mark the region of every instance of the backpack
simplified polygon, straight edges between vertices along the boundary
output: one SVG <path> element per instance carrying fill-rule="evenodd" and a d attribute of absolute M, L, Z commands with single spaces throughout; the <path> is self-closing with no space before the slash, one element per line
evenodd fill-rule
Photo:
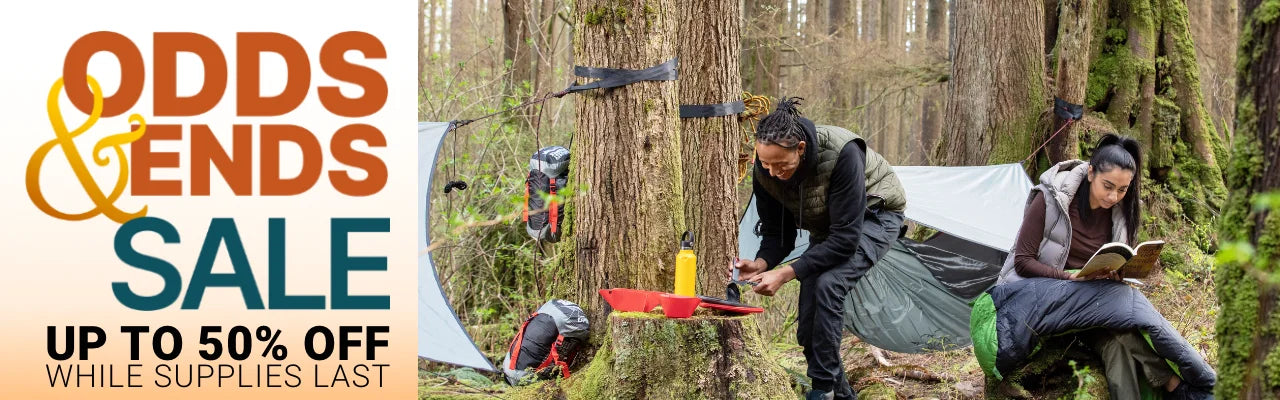
<path fill-rule="evenodd" d="M 527 233 L 536 240 L 556 243 L 560 237 L 561 217 L 564 205 L 554 201 L 544 205 L 544 197 L 538 193 L 554 194 L 568 185 L 569 150 L 560 146 L 550 146 L 540 149 L 534 153 L 529 162 L 529 172 L 526 179 L 525 200 L 523 219 L 526 224 Z M 530 210 L 546 210 L 546 212 L 537 212 L 531 215 Z"/>
<path fill-rule="evenodd" d="M 514 386 L 523 383 L 524 379 L 531 374 L 536 375 L 537 379 L 546 379 L 554 376 L 557 371 L 565 378 L 570 377 L 569 366 L 581 345 L 586 342 L 588 337 L 589 323 L 583 310 L 574 303 L 564 300 L 552 300 L 543 305 L 523 323 L 511 343 L 502 364 L 503 372 L 508 383 Z"/>

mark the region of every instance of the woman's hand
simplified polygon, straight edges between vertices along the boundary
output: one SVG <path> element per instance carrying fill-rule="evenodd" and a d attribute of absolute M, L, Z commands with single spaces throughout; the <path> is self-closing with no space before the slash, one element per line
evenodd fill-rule
<path fill-rule="evenodd" d="M 1079 275 L 1080 271 L 1078 271 L 1071 274 L 1070 280 L 1075 281 L 1084 281 L 1106 279 L 1120 281 L 1122 279 L 1118 273 L 1114 271 L 1109 272 L 1097 273 L 1086 276 Z"/>
<path fill-rule="evenodd" d="M 730 264 L 726 272 L 726 276 L 728 279 L 732 279 L 732 271 L 735 267 L 739 269 L 739 280 L 746 281 L 767 269 L 767 263 L 762 259 L 758 258 L 755 260 L 738 260 L 735 262 Z"/>
<path fill-rule="evenodd" d="M 776 269 L 758 274 L 753 277 L 752 281 L 759 282 L 753 287 L 753 291 L 759 294 L 767 296 L 772 296 L 780 289 L 782 285 L 796 277 L 794 270 L 790 265 L 777 268 Z"/>

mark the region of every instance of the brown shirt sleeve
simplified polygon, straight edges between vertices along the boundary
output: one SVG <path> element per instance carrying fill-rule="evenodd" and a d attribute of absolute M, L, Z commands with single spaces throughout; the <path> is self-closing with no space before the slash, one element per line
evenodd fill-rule
<path fill-rule="evenodd" d="M 1017 273 L 1023 277 L 1045 277 L 1061 279 L 1070 279 L 1070 274 L 1043 263 L 1038 260 L 1039 247 L 1044 238 L 1044 229 L 1046 206 L 1043 192 L 1037 192 L 1036 196 L 1028 205 L 1024 213 L 1024 218 L 1017 237 L 1014 252 L 1015 261 L 1014 265 Z"/>

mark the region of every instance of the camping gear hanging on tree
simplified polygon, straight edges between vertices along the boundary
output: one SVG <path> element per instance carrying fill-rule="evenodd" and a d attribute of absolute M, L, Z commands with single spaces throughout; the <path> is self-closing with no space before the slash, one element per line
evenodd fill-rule
<path fill-rule="evenodd" d="M 512 341 L 506 356 L 502 364 L 503 372 L 509 384 L 516 385 L 526 382 L 526 376 L 535 375 L 539 379 L 547 379 L 558 373 L 565 378 L 570 377 L 569 366 L 581 345 L 588 340 L 589 321 L 581 308 L 572 302 L 557 299 L 549 301 L 543 305 L 523 323 Z"/>
<path fill-rule="evenodd" d="M 523 217 L 528 234 L 536 240 L 555 243 L 560 238 L 563 209 L 563 203 L 556 201 L 554 196 L 568 184 L 569 151 L 561 146 L 548 146 L 535 152 L 529 162 L 529 172 L 526 179 L 525 202 Z"/>

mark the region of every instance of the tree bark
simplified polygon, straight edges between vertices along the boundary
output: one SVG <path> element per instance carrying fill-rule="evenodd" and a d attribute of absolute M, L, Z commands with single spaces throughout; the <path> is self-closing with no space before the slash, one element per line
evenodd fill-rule
<path fill-rule="evenodd" d="M 880 31 L 882 8 L 883 0 L 863 0 L 862 6 L 860 30 L 862 41 L 873 42 L 878 40 Z M 854 37 L 853 34 L 847 37 Z M 833 10 L 833 18 L 835 14 Z"/>
<path fill-rule="evenodd" d="M 1242 57 L 1236 77 L 1238 85 L 1233 160 L 1228 171 L 1228 182 L 1231 193 L 1220 224 L 1222 240 L 1237 243 L 1246 243 L 1255 250 L 1256 254 L 1217 264 L 1215 271 L 1216 290 L 1222 311 L 1216 330 L 1219 341 L 1219 381 L 1216 388 L 1217 397 L 1251 399 L 1274 398 L 1280 394 L 1274 355 L 1280 335 L 1274 328 L 1280 317 L 1280 288 L 1274 283 L 1276 263 L 1280 256 L 1280 209 L 1258 210 L 1252 204 L 1257 195 L 1270 192 L 1273 196 L 1280 187 L 1280 80 L 1275 79 L 1275 71 L 1280 68 L 1280 23 L 1275 17 L 1273 3 L 1268 13 L 1263 0 L 1243 0 L 1240 7 L 1242 28 L 1239 53 Z"/>
<path fill-rule="evenodd" d="M 786 371 L 774 360 L 769 359 L 766 344 L 753 317 L 724 317 L 697 315 L 688 319 L 667 319 L 659 315 L 642 313 L 613 314 L 606 320 L 609 339 L 590 365 L 570 382 L 568 389 L 575 397 L 618 399 L 707 399 L 720 400 L 743 399 L 785 399 L 795 397 Z"/>
<path fill-rule="evenodd" d="M 679 235 L 685 230 L 676 81 L 644 81 L 613 89 L 580 92 L 575 99 L 576 131 L 572 139 L 571 185 L 585 191 L 574 198 L 566 212 L 573 222 L 571 237 L 561 245 L 570 252 L 577 279 L 577 297 L 593 321 L 602 321 L 608 307 L 596 291 L 614 287 L 669 291 L 673 289 L 675 256 L 679 248 Z M 574 53 L 576 65 L 608 68 L 641 69 L 664 63 L 676 56 L 675 0 L 632 1 L 621 3 L 610 0 L 580 0 L 575 5 Z"/>
<path fill-rule="evenodd" d="M 502 4 L 503 22 L 503 57 L 504 63 L 510 63 L 506 83 L 508 97 L 522 92 L 522 86 L 532 81 L 532 67 L 530 50 L 526 43 L 530 38 L 531 25 L 528 16 L 529 0 L 503 0 Z"/>
<path fill-rule="evenodd" d="M 419 92 L 425 90 L 426 83 L 425 76 L 425 72 L 427 60 L 426 45 L 426 37 L 424 24 L 425 22 L 425 0 L 418 0 L 417 43 L 418 66 L 417 79 Z"/>
<path fill-rule="evenodd" d="M 921 131 L 921 152 L 924 164 L 935 164 L 933 157 L 942 129 L 943 98 L 945 91 L 942 85 L 932 82 L 924 91 L 922 108 Z M 946 58 L 947 39 L 946 0 L 929 0 L 926 20 L 927 54 L 931 57 Z"/>
<path fill-rule="evenodd" d="M 1213 127 L 1208 123 L 1202 95 L 1200 95 L 1199 66 L 1196 61 L 1193 42 L 1188 25 L 1185 5 L 1179 0 L 1159 0 L 1166 15 L 1163 27 L 1163 42 L 1166 56 L 1170 58 L 1173 86 L 1179 95 L 1174 97 L 1175 102 L 1181 109 L 1189 111 L 1183 113 L 1182 127 L 1183 139 L 1192 145 L 1197 156 L 1208 164 L 1216 167 L 1217 163 L 1213 143 Z"/>
<path fill-rule="evenodd" d="M 946 152 L 939 158 L 949 165 L 985 165 L 1019 161 L 1029 153 L 1040 139 L 1026 133 L 1035 131 L 1040 115 L 1046 108 L 1046 90 L 1043 78 L 1044 64 L 1043 31 L 1043 3 L 1038 0 L 1021 0 L 1014 2 L 956 2 L 955 42 L 965 44 L 955 48 L 946 116 L 951 125 L 946 127 L 939 150 Z"/>
<path fill-rule="evenodd" d="M 737 114 L 718 117 L 681 119 L 683 182 L 685 201 L 685 220 L 694 237 L 695 254 L 699 256 L 699 293 L 721 298 L 727 284 L 723 269 L 737 253 L 738 211 L 735 190 L 738 155 L 742 135 Z M 737 73 L 740 54 L 739 0 L 680 1 L 678 14 L 679 94 L 680 104 L 717 104 L 741 99 L 741 78 Z"/>
<path fill-rule="evenodd" d="M 745 16 L 750 24 L 743 66 L 744 85 L 750 93 L 780 96 L 779 78 L 780 66 L 779 52 L 781 36 L 779 32 L 785 20 L 785 0 L 751 0 L 746 2 Z"/>
<path fill-rule="evenodd" d="M 480 22 L 476 19 L 476 0 L 451 0 L 450 26 L 452 27 L 449 54 L 451 67 L 458 68 L 458 64 L 465 63 L 473 53 L 477 51 L 474 45 L 474 38 L 481 37 L 480 32 L 473 28 Z"/>
<path fill-rule="evenodd" d="M 437 18 L 437 8 L 439 0 L 425 0 L 429 2 L 427 9 L 427 19 L 428 31 L 426 39 L 426 51 L 430 54 L 436 54 L 435 44 L 436 42 Z"/>
<path fill-rule="evenodd" d="M 1088 78 L 1090 43 L 1093 37 L 1092 28 L 1094 0 L 1061 0 L 1058 4 L 1060 15 L 1057 20 L 1056 67 L 1055 80 L 1057 87 L 1057 97 L 1073 104 L 1084 104 Z M 1077 132 L 1080 128 L 1069 125 L 1047 144 L 1050 163 L 1079 158 L 1079 148 Z M 1052 129 L 1056 132 L 1068 122 L 1054 113 Z"/>
<path fill-rule="evenodd" d="M 563 89 L 564 84 L 556 83 L 555 67 L 559 47 L 560 21 L 555 15 L 557 8 L 557 0 L 542 0 L 538 16 L 538 26 L 536 62 L 534 96 L 541 95 L 551 91 Z"/>
<path fill-rule="evenodd" d="M 828 2 L 832 0 L 808 0 L 806 3 L 806 10 L 805 33 L 811 37 L 820 33 L 830 33 L 831 24 L 828 18 Z"/>

